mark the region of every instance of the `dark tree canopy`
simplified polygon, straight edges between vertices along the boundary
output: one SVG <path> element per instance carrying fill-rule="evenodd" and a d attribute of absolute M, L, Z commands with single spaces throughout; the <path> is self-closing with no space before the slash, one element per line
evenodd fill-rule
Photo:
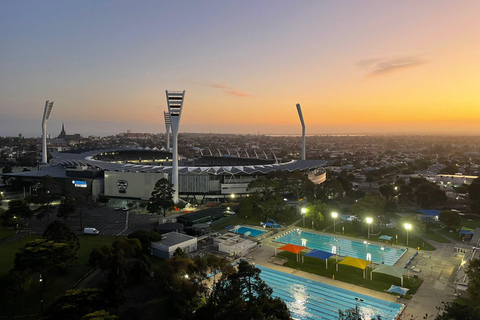
<path fill-rule="evenodd" d="M 19 218 L 29 219 L 33 216 L 33 212 L 30 208 L 29 204 L 25 200 L 21 199 L 17 199 L 9 202 L 8 204 L 8 208 L 2 215 L 2 223 L 5 225 L 15 225 Z"/>
<path fill-rule="evenodd" d="M 70 249 L 68 244 L 62 243 L 58 243 L 44 239 L 37 239 L 26 244 L 15 256 L 15 264 L 14 269 L 22 271 L 27 270 L 40 273 L 46 278 L 53 273 L 61 272 L 64 273 L 70 264 L 76 257 L 74 252 Z"/>
<path fill-rule="evenodd" d="M 447 228 L 451 228 L 455 226 L 460 226 L 461 220 L 460 215 L 456 212 L 448 210 L 444 210 L 442 211 L 441 211 L 438 217 L 441 222 L 445 224 Z"/>
<path fill-rule="evenodd" d="M 173 199 L 173 194 L 174 192 L 173 185 L 167 178 L 162 178 L 156 182 L 154 189 L 151 194 L 151 198 L 149 200 L 147 207 L 148 212 L 156 214 L 160 214 L 165 217 L 168 211 L 175 206 Z"/>
<path fill-rule="evenodd" d="M 45 230 L 42 238 L 59 243 L 63 243 L 68 244 L 71 249 L 75 252 L 79 249 L 80 245 L 79 239 L 75 233 L 71 231 L 71 229 L 65 224 L 57 220 L 49 224 Z"/>
<path fill-rule="evenodd" d="M 61 202 L 57 212 L 57 216 L 58 218 L 62 218 L 66 222 L 69 217 L 73 214 L 74 214 L 76 209 L 75 202 L 75 198 L 70 196 L 66 196 L 61 198 Z"/>
<path fill-rule="evenodd" d="M 480 319 L 480 309 L 478 306 L 474 306 L 467 304 L 462 304 L 455 302 L 447 302 L 449 303 L 442 302 L 442 306 L 436 308 L 439 310 L 439 314 L 435 318 L 435 320 L 476 320 Z"/>
<path fill-rule="evenodd" d="M 272 298 L 272 290 L 260 277 L 261 270 L 250 265 L 247 261 L 242 261 L 239 265 L 238 272 L 232 274 L 216 283 L 212 292 L 208 298 L 205 306 L 196 311 L 197 319 L 205 319 L 206 316 L 211 319 L 229 319 L 233 320 L 254 319 L 291 319 L 290 313 L 285 303 L 278 298 Z"/>
<path fill-rule="evenodd" d="M 63 319 L 80 320 L 84 316 L 94 311 L 99 310 L 103 307 L 101 290 L 97 289 L 85 289 L 81 290 L 67 290 L 64 295 L 57 297 L 47 310 L 46 315 L 48 320 L 65 320 Z"/>
<path fill-rule="evenodd" d="M 130 239 L 137 239 L 140 241 L 142 248 L 142 252 L 148 254 L 150 253 L 150 250 L 151 242 L 155 242 L 159 241 L 163 238 L 162 237 L 159 233 L 152 231 L 138 230 L 128 235 L 129 240 Z"/>

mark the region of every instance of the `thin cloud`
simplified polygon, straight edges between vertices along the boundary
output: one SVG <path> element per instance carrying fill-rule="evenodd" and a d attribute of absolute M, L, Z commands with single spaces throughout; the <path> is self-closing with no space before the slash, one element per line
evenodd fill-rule
<path fill-rule="evenodd" d="M 246 97 L 250 95 L 245 92 L 237 90 L 234 88 L 229 86 L 224 83 L 220 83 L 202 82 L 187 80 L 189 82 L 196 84 L 213 88 L 218 89 L 222 89 L 223 93 L 234 95 L 240 97 Z"/>
<path fill-rule="evenodd" d="M 383 58 L 374 58 L 370 59 L 362 60 L 355 64 L 361 68 L 368 70 L 368 76 L 379 76 L 388 74 L 405 69 L 420 66 L 427 63 L 427 61 L 419 56 L 401 56 L 403 57 Z"/>

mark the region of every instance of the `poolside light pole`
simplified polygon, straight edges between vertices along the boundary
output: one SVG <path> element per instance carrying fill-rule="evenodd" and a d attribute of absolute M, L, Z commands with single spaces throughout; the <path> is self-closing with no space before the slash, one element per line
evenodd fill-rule
<path fill-rule="evenodd" d="M 338 216 L 337 212 L 332 212 L 332 216 L 334 220 L 334 233 L 336 233 L 335 226 L 336 228 L 336 219 Z"/>
<path fill-rule="evenodd" d="M 373 221 L 374 220 L 370 217 L 368 217 L 366 218 L 367 226 L 367 230 L 368 238 L 369 240 L 370 230 L 370 225 Z"/>
<path fill-rule="evenodd" d="M 412 225 L 409 223 L 407 223 L 404 225 L 407 231 L 407 248 L 408 246 L 408 233 L 410 229 L 411 231 Z"/>
<path fill-rule="evenodd" d="M 304 206 L 302 209 L 301 207 L 301 213 L 303 217 L 303 226 L 305 229 L 305 217 L 307 210 Z"/>
<path fill-rule="evenodd" d="M 42 316 L 43 314 L 43 288 L 44 284 L 43 283 L 42 274 L 39 274 L 39 279 L 41 295 L 40 297 L 41 311 Z"/>

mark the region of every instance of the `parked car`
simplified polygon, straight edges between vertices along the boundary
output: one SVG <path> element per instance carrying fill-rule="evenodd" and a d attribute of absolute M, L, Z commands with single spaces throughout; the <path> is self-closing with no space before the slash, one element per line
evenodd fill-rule
<path fill-rule="evenodd" d="M 95 228 L 84 228 L 84 234 L 89 234 L 98 235 L 99 233 L 99 231 Z"/>

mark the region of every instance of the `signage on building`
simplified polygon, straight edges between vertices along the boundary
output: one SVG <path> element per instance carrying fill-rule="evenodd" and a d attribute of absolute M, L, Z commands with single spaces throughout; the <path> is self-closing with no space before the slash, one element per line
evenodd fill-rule
<path fill-rule="evenodd" d="M 79 188 L 87 188 L 87 183 L 86 181 L 72 180 L 72 185 L 73 183 L 74 187 Z"/>
<path fill-rule="evenodd" d="M 119 193 L 126 193 L 126 190 L 128 186 L 128 182 L 125 180 L 118 180 L 117 183 L 117 188 L 118 186 Z"/>

